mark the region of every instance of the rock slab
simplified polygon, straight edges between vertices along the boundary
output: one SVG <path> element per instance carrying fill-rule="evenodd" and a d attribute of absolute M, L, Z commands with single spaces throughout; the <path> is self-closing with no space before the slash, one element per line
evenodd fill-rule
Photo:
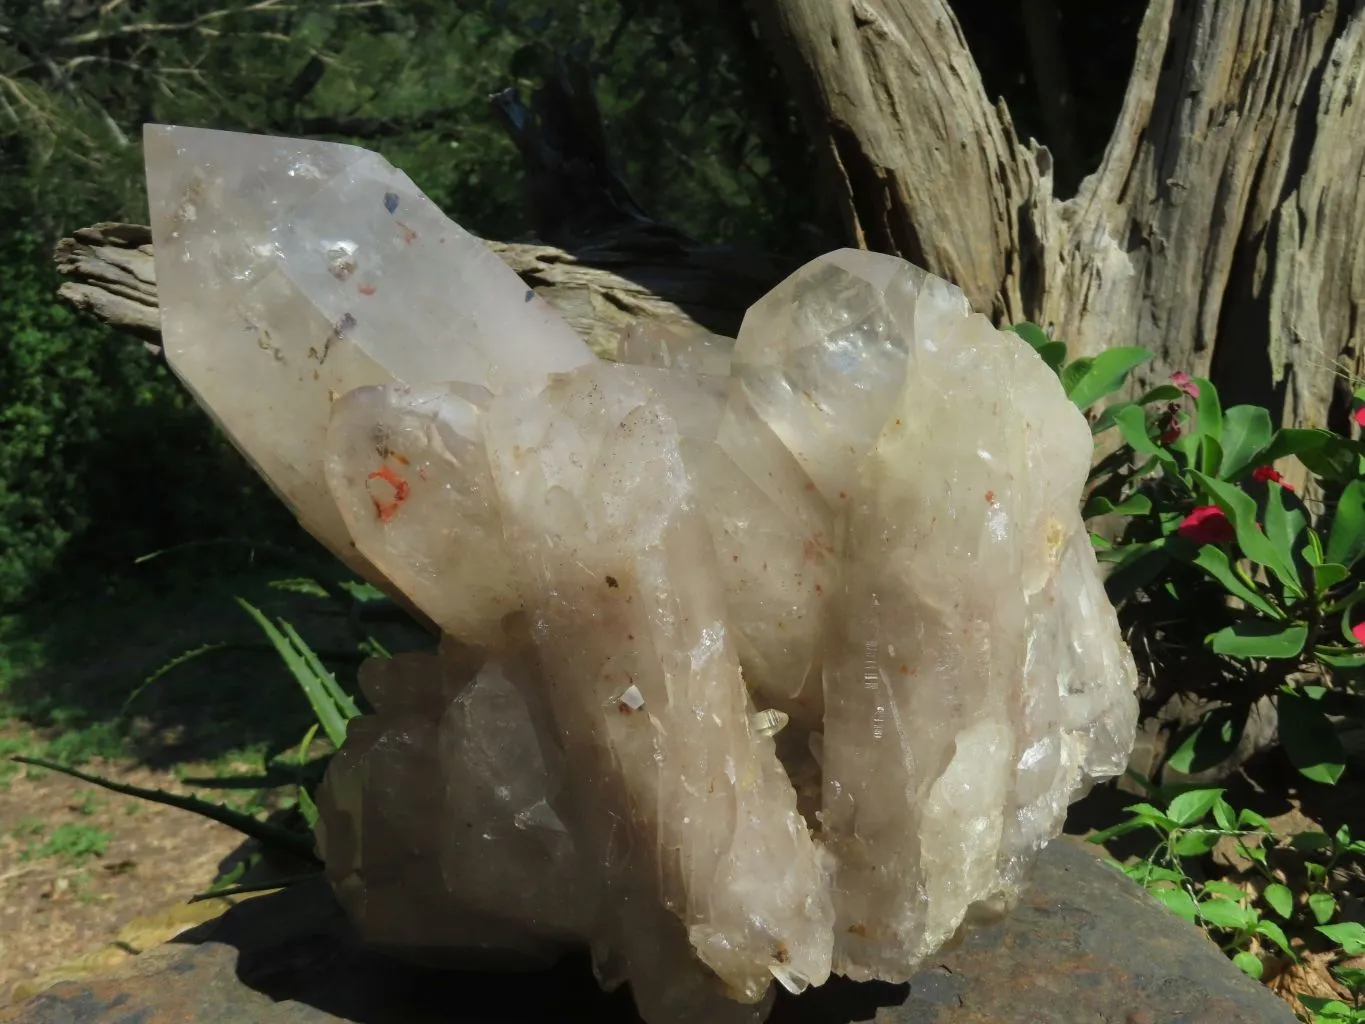
<path fill-rule="evenodd" d="M 1046 848 L 1018 909 L 1002 923 L 974 932 L 961 947 L 940 954 L 907 985 L 836 981 L 798 997 L 780 996 L 772 1020 L 778 1024 L 842 1024 L 856 1020 L 895 1024 L 1294 1024 L 1287 1006 L 1235 968 L 1194 928 L 1175 918 L 1089 851 L 1064 838 Z M 531 975 L 451 972 L 401 963 L 359 948 L 348 937 L 345 919 L 324 884 L 309 885 L 243 902 L 220 918 L 99 978 L 62 984 L 0 1014 L 0 1024 L 318 1024 L 347 1021 L 363 1024 L 548 1024 L 553 1022 L 636 1023 L 628 993 L 601 994 L 584 960 L 568 960 L 553 970 Z"/>

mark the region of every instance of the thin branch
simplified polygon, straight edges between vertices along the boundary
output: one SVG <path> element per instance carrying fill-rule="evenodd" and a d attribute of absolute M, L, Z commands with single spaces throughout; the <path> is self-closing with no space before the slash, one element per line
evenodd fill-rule
<path fill-rule="evenodd" d="M 258 2 L 239 8 L 215 10 L 185 21 L 177 22 L 140 22 L 118 26 L 109 30 L 93 30 L 66 37 L 58 42 L 63 46 L 80 46 L 138 35 L 171 34 L 200 31 L 213 22 L 219 21 L 231 15 L 263 13 L 285 13 L 304 9 L 299 5 L 282 3 L 277 0 L 258 0 Z M 351 0 L 351 2 L 336 3 L 328 8 L 329 12 L 353 11 L 387 6 L 387 0 Z"/>

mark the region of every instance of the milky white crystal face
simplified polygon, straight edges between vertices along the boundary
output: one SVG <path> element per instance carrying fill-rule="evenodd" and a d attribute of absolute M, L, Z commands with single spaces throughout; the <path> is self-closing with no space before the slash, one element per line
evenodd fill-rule
<path fill-rule="evenodd" d="M 337 145 L 152 127 L 147 133 L 148 171 L 167 351 L 173 367 L 313 531 L 358 568 L 397 590 L 447 633 L 441 651 L 368 662 L 360 682 L 376 713 L 355 720 L 319 794 L 319 845 L 338 896 L 367 939 L 389 947 L 491 962 L 543 963 L 567 943 L 587 944 L 604 987 L 628 982 L 648 1024 L 761 1021 L 777 983 L 796 991 L 837 974 L 903 980 L 962 928 L 989 920 L 1013 904 L 1036 852 L 1059 831 L 1069 802 L 1089 781 L 1121 772 L 1136 728 L 1135 673 L 1077 507 L 1093 451 L 1089 429 L 1052 372 L 1023 340 L 972 314 L 959 289 L 895 258 L 843 249 L 804 266 L 749 309 L 737 341 L 642 324 L 622 336 L 618 364 L 600 362 L 516 277 L 376 155 Z"/>
<path fill-rule="evenodd" d="M 750 726 L 751 709 L 730 631 L 716 554 L 683 451 L 679 420 L 645 376 L 603 363 L 554 379 L 530 407 L 510 395 L 493 402 L 485 425 L 495 483 L 504 498 L 505 532 L 524 584 L 523 596 L 546 683 L 546 695 L 566 752 L 579 769 L 568 778 L 570 818 L 624 906 L 643 897 L 678 916 L 697 955 L 743 1002 L 761 1001 L 774 977 L 797 989 L 828 977 L 832 919 L 823 858 L 801 816 L 770 739 Z M 637 945 L 647 941 L 635 929 L 659 924 L 623 916 L 607 925 L 639 994 L 651 980 L 629 966 Z"/>
<path fill-rule="evenodd" d="M 457 381 L 493 389 L 591 361 L 588 347 L 480 241 L 446 218 L 406 176 L 373 152 L 347 145 L 148 124 L 143 134 L 163 340 L 168 363 L 316 537 L 344 558 L 351 555 L 351 537 L 323 483 L 321 456 L 331 400 L 355 387 L 396 381 L 415 384 Z"/>

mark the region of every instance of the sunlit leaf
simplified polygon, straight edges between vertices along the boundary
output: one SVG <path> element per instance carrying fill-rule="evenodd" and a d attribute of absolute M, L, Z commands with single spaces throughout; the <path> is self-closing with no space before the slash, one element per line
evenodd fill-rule
<path fill-rule="evenodd" d="M 1292 891 L 1282 883 L 1273 883 L 1267 886 L 1261 895 L 1280 917 L 1287 919 L 1292 916 L 1294 904 L 1294 897 Z"/>
<path fill-rule="evenodd" d="M 1063 383 L 1069 397 L 1078 408 L 1084 410 L 1108 395 L 1122 388 L 1131 370 L 1151 358 L 1151 351 L 1138 347 L 1117 347 L 1107 349 L 1093 358 L 1078 372 L 1071 375 L 1071 380 L 1064 372 Z"/>

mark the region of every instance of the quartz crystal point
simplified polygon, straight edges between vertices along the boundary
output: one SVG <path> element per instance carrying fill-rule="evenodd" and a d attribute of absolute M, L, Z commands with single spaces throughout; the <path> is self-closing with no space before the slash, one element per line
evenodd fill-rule
<path fill-rule="evenodd" d="M 604 987 L 628 982 L 648 1024 L 756 1024 L 771 1006 L 774 980 L 796 991 L 834 974 L 902 981 L 956 933 L 1007 912 L 1077 793 L 1124 768 L 1136 726 L 1135 673 L 1077 507 L 1093 450 L 1087 425 L 1044 362 L 1016 335 L 995 330 L 953 286 L 895 258 L 843 249 L 804 266 L 749 310 L 736 340 L 639 324 L 622 335 L 616 363 L 602 362 L 506 268 L 379 157 L 349 146 L 151 127 L 145 142 L 169 362 L 306 525 L 337 553 L 442 627 L 441 650 L 367 662 L 360 683 L 375 712 L 355 720 L 320 789 L 318 841 L 337 895 L 366 939 L 407 954 L 498 966 L 541 965 L 569 944 L 586 945 Z"/>
<path fill-rule="evenodd" d="M 375 153 L 348 145 L 149 124 L 143 136 L 165 355 L 170 366 L 316 537 L 354 565 L 350 535 L 323 483 L 322 455 L 331 399 L 358 386 L 396 381 L 414 384 L 460 382 L 486 388 L 531 380 L 593 360 L 588 346 L 485 245 L 445 217 L 407 177 Z"/>

